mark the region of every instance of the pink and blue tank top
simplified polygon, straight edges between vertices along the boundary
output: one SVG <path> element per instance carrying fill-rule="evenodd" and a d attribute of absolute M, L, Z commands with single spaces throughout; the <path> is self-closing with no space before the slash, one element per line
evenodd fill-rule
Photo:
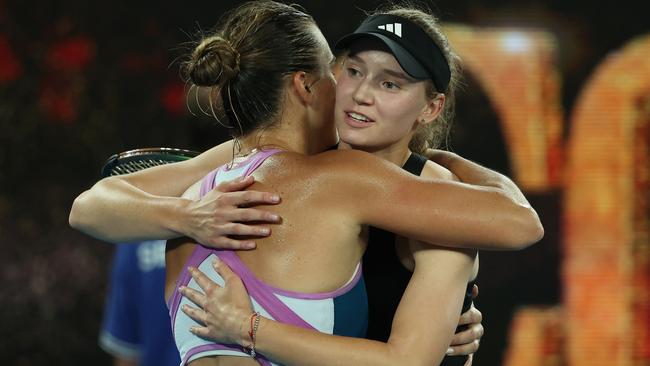
<path fill-rule="evenodd" d="M 284 323 L 331 334 L 355 337 L 364 337 L 367 329 L 368 305 L 360 263 L 347 284 L 334 291 L 319 293 L 302 293 L 284 290 L 269 285 L 256 277 L 237 256 L 236 252 L 229 250 L 217 250 L 197 245 L 180 275 L 175 289 L 168 303 L 175 341 L 181 357 L 181 366 L 193 360 L 203 357 L 219 355 L 250 357 L 240 346 L 232 344 L 219 344 L 192 334 L 188 329 L 198 324 L 179 309 L 185 304 L 193 305 L 176 290 L 182 285 L 201 291 L 187 270 L 187 266 L 195 266 L 220 286 L 225 283 L 212 267 L 211 263 L 216 256 L 229 266 L 242 280 L 248 292 L 255 311 L 259 311 L 262 316 Z M 214 188 L 219 182 L 250 175 L 269 157 L 281 151 L 278 150 L 264 150 L 256 153 L 245 160 L 231 167 L 223 166 L 207 175 L 202 182 L 201 197 Z M 255 358 L 261 365 L 276 365 L 261 354 Z"/>

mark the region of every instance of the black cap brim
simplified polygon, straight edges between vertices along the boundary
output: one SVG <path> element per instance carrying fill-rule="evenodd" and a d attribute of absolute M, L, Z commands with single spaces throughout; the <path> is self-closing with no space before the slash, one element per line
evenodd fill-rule
<path fill-rule="evenodd" d="M 430 73 L 422 67 L 421 63 L 416 60 L 406 49 L 392 39 L 380 34 L 372 32 L 361 32 L 359 33 L 353 33 L 343 37 L 335 45 L 335 49 L 339 50 L 344 49 L 349 49 L 352 44 L 356 41 L 365 38 L 372 38 L 381 41 L 384 45 L 388 47 L 404 71 L 410 76 L 419 80 L 431 79 Z"/>

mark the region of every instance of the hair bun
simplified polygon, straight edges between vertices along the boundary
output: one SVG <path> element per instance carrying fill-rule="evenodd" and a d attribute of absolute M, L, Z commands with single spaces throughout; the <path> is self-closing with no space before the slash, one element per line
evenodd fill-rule
<path fill-rule="evenodd" d="M 238 51 L 234 49 L 231 43 L 227 40 L 219 36 L 212 36 L 202 40 L 192 53 L 191 60 L 187 63 L 186 70 L 190 80 L 196 85 L 201 86 L 221 86 L 232 80 L 239 73 L 240 55 Z"/>

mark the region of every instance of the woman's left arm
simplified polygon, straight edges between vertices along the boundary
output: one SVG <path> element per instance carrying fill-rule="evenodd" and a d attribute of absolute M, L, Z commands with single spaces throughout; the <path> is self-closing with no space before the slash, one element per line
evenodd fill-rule
<path fill-rule="evenodd" d="M 473 267 L 474 251 L 460 249 L 456 250 L 432 248 L 428 244 L 426 249 L 414 251 L 416 267 L 412 278 L 396 312 L 390 338 L 386 343 L 357 338 L 330 335 L 261 318 L 256 336 L 255 349 L 269 358 L 285 364 L 314 365 L 393 365 L 397 364 L 430 365 L 440 363 L 445 354 L 457 324 L 465 287 Z M 193 328 L 193 332 L 197 335 L 228 343 L 236 343 L 247 347 L 250 343 L 248 334 L 251 311 L 249 298 L 241 281 L 225 264 L 218 262 L 214 267 L 225 280 L 225 286 L 221 287 L 196 270 L 189 271 L 207 295 L 185 288 L 180 291 L 204 310 L 188 307 L 183 309 L 188 315 L 206 326 Z"/>

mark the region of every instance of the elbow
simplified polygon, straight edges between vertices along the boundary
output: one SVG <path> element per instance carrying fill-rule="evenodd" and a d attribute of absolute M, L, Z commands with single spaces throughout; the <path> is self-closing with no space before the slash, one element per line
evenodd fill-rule
<path fill-rule="evenodd" d="M 544 235 L 544 228 L 541 222 L 537 213 L 531 206 L 526 207 L 527 215 L 524 226 L 523 233 L 522 244 L 520 249 L 522 249 L 537 243 L 543 239 Z"/>
<path fill-rule="evenodd" d="M 506 244 L 508 250 L 521 250 L 533 245 L 540 241 L 544 236 L 544 228 L 535 210 L 529 206 L 521 206 L 520 208 L 521 212 L 514 218 L 515 223 L 512 223 L 513 230 L 508 230 L 509 235 L 506 239 L 507 243 Z"/>
<path fill-rule="evenodd" d="M 536 212 L 535 214 L 535 218 L 536 218 L 534 226 L 532 233 L 533 240 L 530 244 L 534 244 L 542 240 L 544 236 L 545 232 L 544 228 Z"/>
<path fill-rule="evenodd" d="M 70 227 L 83 233 L 98 239 L 109 242 L 118 242 L 117 239 L 103 233 L 98 223 L 95 213 L 95 207 L 93 201 L 93 195 L 92 190 L 88 190 L 79 195 L 74 201 L 69 214 L 68 221 Z"/>
<path fill-rule="evenodd" d="M 97 229 L 97 209 L 101 207 L 101 193 L 100 195 L 102 181 L 100 181 L 91 188 L 83 192 L 73 200 L 68 219 L 70 227 L 97 238 L 95 230 Z"/>
<path fill-rule="evenodd" d="M 87 231 L 83 229 L 87 229 L 87 222 L 85 222 L 83 218 L 88 216 L 84 214 L 85 210 L 86 202 L 85 197 L 88 193 L 88 190 L 77 197 L 73 202 L 70 212 L 68 220 L 69 226 L 77 230 L 83 231 Z"/>
<path fill-rule="evenodd" d="M 501 204 L 500 209 L 492 212 L 498 212 L 497 219 L 493 221 L 496 237 L 495 246 L 491 249 L 498 250 L 509 250 L 507 251 L 521 250 L 533 245 L 541 240 L 544 235 L 544 229 L 537 213 L 531 205 L 526 201 L 516 200 L 508 193 L 498 189 L 494 191 L 497 196 Z"/>

